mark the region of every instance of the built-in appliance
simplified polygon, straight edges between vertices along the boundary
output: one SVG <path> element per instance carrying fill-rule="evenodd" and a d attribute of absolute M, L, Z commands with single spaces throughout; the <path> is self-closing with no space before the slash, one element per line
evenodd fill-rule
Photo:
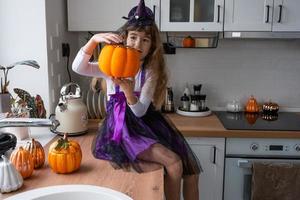
<path fill-rule="evenodd" d="M 279 112 L 278 115 L 266 115 L 262 113 L 249 113 L 241 112 L 235 113 L 223 111 L 217 111 L 219 112 L 214 112 L 225 128 L 229 130 L 264 130 L 269 131 L 273 130 L 280 131 L 300 131 L 300 115 L 296 113 L 290 112 Z"/>
<path fill-rule="evenodd" d="M 254 162 L 281 163 L 287 164 L 294 163 L 300 163 L 300 139 L 276 139 L 254 138 L 228 138 L 226 141 L 225 161 L 224 192 L 224 200 L 251 200 L 251 184 L 252 172 L 251 167 Z"/>

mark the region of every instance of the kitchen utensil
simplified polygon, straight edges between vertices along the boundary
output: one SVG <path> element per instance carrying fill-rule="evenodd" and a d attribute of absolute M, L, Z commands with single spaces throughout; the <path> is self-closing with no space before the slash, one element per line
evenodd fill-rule
<path fill-rule="evenodd" d="M 65 84 L 62 88 L 60 92 L 61 96 L 58 104 L 55 110 L 55 118 L 59 121 L 60 125 L 55 129 L 51 129 L 51 131 L 60 135 L 67 133 L 71 136 L 72 135 L 78 135 L 86 133 L 88 129 L 87 127 L 88 119 L 87 106 L 83 102 L 80 88 L 78 84 L 70 82 L 72 83 Z M 67 93 L 67 91 L 71 86 L 75 86 L 75 95 L 71 92 Z"/>
<path fill-rule="evenodd" d="M 10 149 L 14 149 L 16 146 L 17 140 L 16 136 L 10 133 L 8 133 L 0 132 L 0 156 L 4 154 L 4 153 Z"/>

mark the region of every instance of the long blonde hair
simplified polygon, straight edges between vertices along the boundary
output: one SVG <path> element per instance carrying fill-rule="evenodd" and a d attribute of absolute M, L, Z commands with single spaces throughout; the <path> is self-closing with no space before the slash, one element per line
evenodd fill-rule
<path fill-rule="evenodd" d="M 155 23 L 154 23 L 150 26 L 130 26 L 126 23 L 124 26 L 119 29 L 120 34 L 125 38 L 127 38 L 128 32 L 129 31 L 143 31 L 151 36 L 152 45 L 148 54 L 145 58 L 144 62 L 144 66 L 152 72 L 155 78 L 156 82 L 155 90 L 153 98 L 153 103 L 156 109 L 160 109 L 164 101 L 165 97 L 165 93 L 167 85 L 168 79 L 165 62 L 163 54 L 163 48 L 158 29 Z"/>

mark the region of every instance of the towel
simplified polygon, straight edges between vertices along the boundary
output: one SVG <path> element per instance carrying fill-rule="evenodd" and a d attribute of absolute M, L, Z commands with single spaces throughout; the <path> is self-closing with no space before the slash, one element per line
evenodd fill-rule
<path fill-rule="evenodd" d="M 252 187 L 251 196 L 252 196 L 251 200 L 300 200 L 300 164 L 286 163 L 253 163 Z"/>

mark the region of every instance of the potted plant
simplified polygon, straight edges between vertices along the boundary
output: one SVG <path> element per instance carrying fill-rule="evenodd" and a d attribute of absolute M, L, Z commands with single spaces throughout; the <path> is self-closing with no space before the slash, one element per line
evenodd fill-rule
<path fill-rule="evenodd" d="M 11 96 L 8 90 L 9 81 L 8 78 L 8 74 L 9 70 L 13 68 L 18 65 L 25 65 L 33 67 L 37 69 L 41 68 L 40 67 L 38 63 L 36 61 L 32 60 L 27 60 L 23 61 L 17 62 L 5 67 L 0 65 L 0 70 L 3 71 L 3 77 L 1 77 L 1 81 L 0 96 L 0 113 L 5 113 L 10 111 L 10 98 Z"/>

